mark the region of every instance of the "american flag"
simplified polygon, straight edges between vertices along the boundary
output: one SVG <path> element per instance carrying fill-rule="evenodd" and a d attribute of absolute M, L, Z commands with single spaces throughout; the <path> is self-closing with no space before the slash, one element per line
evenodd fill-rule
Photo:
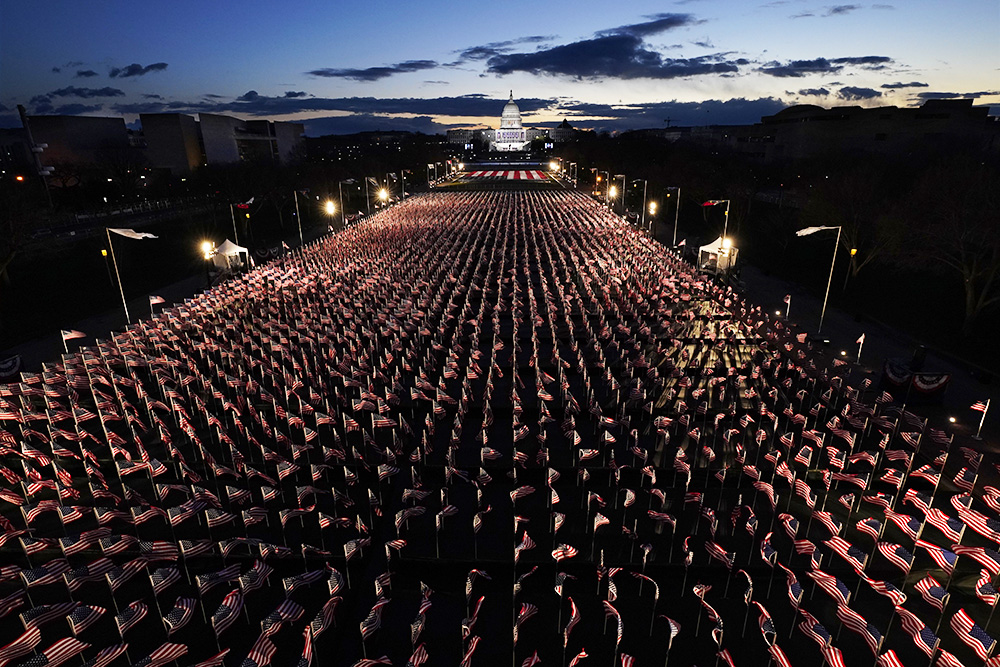
<path fill-rule="evenodd" d="M 900 606 L 895 607 L 896 614 L 900 617 L 901 623 L 904 629 L 911 634 L 914 642 L 920 649 L 930 657 L 932 656 L 940 640 L 926 625 L 923 621 L 911 612 Z"/>
<path fill-rule="evenodd" d="M 132 627 L 144 618 L 148 612 L 148 608 L 146 604 L 140 601 L 134 601 L 120 613 L 116 615 L 115 620 L 120 636 L 124 639 L 124 634 Z"/>
<path fill-rule="evenodd" d="M 188 649 L 186 645 L 166 642 L 148 655 L 140 659 L 133 663 L 133 667 L 161 667 L 185 655 Z"/>
<path fill-rule="evenodd" d="M 920 592 L 924 600 L 942 612 L 949 601 L 950 595 L 940 584 L 940 583 L 929 574 L 915 584 L 915 588 Z"/>
<path fill-rule="evenodd" d="M 59 640 L 46 649 L 40 654 L 35 656 L 27 661 L 22 663 L 20 667 L 56 667 L 84 651 L 90 644 L 82 642 L 73 637 L 68 637 Z"/>
<path fill-rule="evenodd" d="M 360 630 L 363 641 L 381 627 L 381 619 L 383 608 L 388 604 L 389 600 L 384 598 L 376 601 L 366 618 L 360 624 Z"/>
<path fill-rule="evenodd" d="M 914 558 L 912 554 L 906 549 L 900 545 L 886 542 L 878 542 L 877 547 L 880 553 L 888 560 L 906 574 L 907 574 L 912 566 Z"/>
<path fill-rule="evenodd" d="M 753 604 L 757 607 L 759 614 L 759 624 L 761 632 L 765 641 L 769 646 L 773 646 L 776 640 L 776 632 L 773 620 L 762 604 L 755 601 Z"/>
<path fill-rule="evenodd" d="M 219 606 L 212 615 L 210 621 L 216 635 L 220 635 L 237 620 L 243 605 L 243 594 L 238 590 L 233 590 L 226 595 Z"/>
<path fill-rule="evenodd" d="M 974 650 L 983 661 L 989 660 L 990 654 L 996 646 L 996 640 L 987 634 L 984 629 L 974 622 L 964 609 L 960 609 L 951 619 L 950 624 L 957 637 Z"/>
<path fill-rule="evenodd" d="M 818 569 L 814 569 L 805 573 L 836 602 L 840 604 L 848 604 L 850 600 L 850 589 L 841 581 L 835 576 Z"/>
<path fill-rule="evenodd" d="M 39 627 L 33 627 L 25 630 L 25 632 L 8 644 L 0 648 L 0 664 L 5 664 L 32 651 L 37 647 L 41 640 L 41 633 Z"/>
<path fill-rule="evenodd" d="M 861 635 L 876 656 L 883 640 L 883 636 L 875 626 L 870 623 L 855 611 L 848 607 L 846 603 L 838 603 L 837 608 L 837 616 L 846 627 Z"/>
<path fill-rule="evenodd" d="M 75 637 L 84 631 L 99 619 L 107 611 L 102 607 L 91 605 L 80 605 L 67 616 L 67 620 L 70 626 L 71 631 Z"/>
<path fill-rule="evenodd" d="M 20 614 L 19 617 L 25 629 L 39 628 L 46 623 L 66 616 L 72 612 L 79 604 L 75 602 L 60 603 L 45 605 L 40 605 Z"/>
<path fill-rule="evenodd" d="M 953 553 L 958 556 L 969 556 L 981 564 L 994 575 L 1000 574 L 1000 553 L 990 548 L 966 546 L 955 544 L 952 548 Z"/>

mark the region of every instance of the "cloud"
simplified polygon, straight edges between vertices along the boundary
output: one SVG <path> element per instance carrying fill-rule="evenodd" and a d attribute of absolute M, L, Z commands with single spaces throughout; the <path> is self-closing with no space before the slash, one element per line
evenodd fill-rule
<path fill-rule="evenodd" d="M 955 98 L 970 99 L 976 99 L 980 97 L 985 97 L 989 96 L 1000 95 L 1000 91 L 982 91 L 961 93 L 945 92 L 932 92 L 928 91 L 916 93 L 915 99 L 923 101 L 934 99 L 950 99 Z"/>
<path fill-rule="evenodd" d="M 837 93 L 837 97 L 849 101 L 858 101 L 877 98 L 882 96 L 881 92 L 870 88 L 846 86 L 839 89 Z"/>
<path fill-rule="evenodd" d="M 691 43 L 702 48 L 710 49 L 715 48 L 710 39 L 706 38 L 707 39 L 692 41 Z"/>
<path fill-rule="evenodd" d="M 827 7 L 824 16 L 831 16 L 844 15 L 862 8 L 860 5 L 837 5 L 833 6 Z"/>
<path fill-rule="evenodd" d="M 417 132 L 425 134 L 442 134 L 452 126 L 438 123 L 428 116 L 421 116 L 413 118 L 405 118 L 389 117 L 371 114 L 355 114 L 347 116 L 339 116 L 316 118 L 303 121 L 307 136 L 322 136 L 332 134 L 352 134 L 360 132 L 379 131 L 402 131 Z"/>
<path fill-rule="evenodd" d="M 236 98 L 237 101 L 252 102 L 257 100 L 261 97 L 255 90 L 251 90 L 243 95 Z"/>
<path fill-rule="evenodd" d="M 577 79 L 615 78 L 628 79 L 646 78 L 653 79 L 670 79 L 699 75 L 736 73 L 741 65 L 749 63 L 743 59 L 728 61 L 719 54 L 686 59 L 665 58 L 659 53 L 648 49 L 640 37 L 629 34 L 613 34 L 580 41 L 530 53 L 519 53 L 492 56 L 487 62 L 488 72 L 502 75 L 516 72 L 573 77 Z"/>
<path fill-rule="evenodd" d="M 307 93 L 303 91 L 285 91 L 283 98 L 295 98 L 306 97 Z"/>
<path fill-rule="evenodd" d="M 831 93 L 829 89 L 820 87 L 822 88 L 811 88 L 803 89 L 799 90 L 797 94 L 801 96 L 827 96 Z"/>
<path fill-rule="evenodd" d="M 98 72 L 91 70 L 78 70 L 76 73 L 74 78 L 88 78 L 98 76 Z"/>
<path fill-rule="evenodd" d="M 650 20 L 645 22 L 627 25 L 601 31 L 595 34 L 599 37 L 617 35 L 627 35 L 637 37 L 645 37 L 678 28 L 701 24 L 705 20 L 697 19 L 691 14 L 660 13 L 648 16 Z"/>
<path fill-rule="evenodd" d="M 51 113 L 55 115 L 78 115 L 100 111 L 104 108 L 100 104 L 92 105 L 88 105 L 76 103 L 59 106 L 46 113 Z"/>
<path fill-rule="evenodd" d="M 894 10 L 897 8 L 893 5 L 885 4 L 874 4 L 870 7 L 873 9 L 880 10 Z"/>
<path fill-rule="evenodd" d="M 141 96 L 145 99 L 162 99 L 164 98 L 160 95 L 156 94 L 144 94 Z"/>
<path fill-rule="evenodd" d="M 926 83 L 918 82 L 914 81 L 915 82 L 903 83 L 899 82 L 888 84 L 882 84 L 879 88 L 886 89 L 897 89 L 919 87 L 925 88 L 929 85 Z"/>
<path fill-rule="evenodd" d="M 69 86 L 46 93 L 47 97 L 75 97 L 84 98 L 107 97 L 114 97 L 125 96 L 125 92 L 119 89 L 110 87 L 106 87 L 98 89 L 84 88 L 80 88 Z"/>
<path fill-rule="evenodd" d="M 438 62 L 431 60 L 410 60 L 391 65 L 380 67 L 371 67 L 362 69 L 350 68 L 325 68 L 308 71 L 309 75 L 328 78 L 340 78 L 364 82 L 372 82 L 398 74 L 415 72 L 438 67 Z"/>
<path fill-rule="evenodd" d="M 157 62 L 144 67 L 136 63 L 131 64 L 123 68 L 112 68 L 109 73 L 109 77 L 114 78 L 126 78 L 138 76 L 143 76 L 151 72 L 162 71 L 168 67 L 168 64 L 163 62 Z"/>
<path fill-rule="evenodd" d="M 61 68 L 54 66 L 51 68 L 51 72 L 56 74 L 61 73 Z"/>
<path fill-rule="evenodd" d="M 830 59 L 821 57 L 810 60 L 795 60 L 783 64 L 776 61 L 769 62 L 758 69 L 761 73 L 777 77 L 801 77 L 811 74 L 825 74 L 838 73 L 846 66 L 855 66 L 868 70 L 884 69 L 888 63 L 893 62 L 891 58 L 884 56 L 862 56 L 858 57 L 843 57 Z"/>
<path fill-rule="evenodd" d="M 516 39 L 490 43 L 483 45 L 471 47 L 464 49 L 459 52 L 459 61 L 478 60 L 485 60 L 493 56 L 511 51 L 515 47 L 524 44 L 537 44 L 553 40 L 553 38 L 548 36 L 539 36 L 529 36 Z"/>

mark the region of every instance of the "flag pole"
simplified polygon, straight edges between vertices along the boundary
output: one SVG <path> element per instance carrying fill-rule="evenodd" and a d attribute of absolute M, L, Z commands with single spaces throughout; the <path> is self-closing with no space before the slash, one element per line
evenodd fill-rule
<path fill-rule="evenodd" d="M 865 340 L 865 334 L 862 334 L 857 341 L 859 346 L 858 351 L 856 362 L 860 367 L 860 360 L 863 347 Z"/>
<path fill-rule="evenodd" d="M 230 210 L 234 233 L 234 243 L 239 244 L 238 234 L 235 220 L 235 216 L 232 202 L 230 204 Z"/>
<path fill-rule="evenodd" d="M 985 405 L 976 434 L 973 439 L 977 440 L 981 440 L 981 431 L 985 418 L 987 412 L 989 408 L 990 402 L 991 399 L 988 398 Z"/>
<path fill-rule="evenodd" d="M 118 284 L 124 310 L 126 316 L 127 324 L 130 324 L 130 318 L 123 290 L 122 284 L 111 239 L 109 228 L 106 227 L 106 233 L 111 254 L 116 277 Z"/>

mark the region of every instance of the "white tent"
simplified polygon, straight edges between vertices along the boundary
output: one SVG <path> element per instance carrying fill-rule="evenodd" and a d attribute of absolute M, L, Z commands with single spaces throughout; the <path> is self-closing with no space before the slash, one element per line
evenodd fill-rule
<path fill-rule="evenodd" d="M 738 250 L 734 245 L 727 248 L 723 246 L 723 237 L 721 236 L 714 241 L 699 248 L 699 268 L 710 273 L 715 273 L 726 272 L 736 261 Z"/>
<path fill-rule="evenodd" d="M 227 239 L 215 249 L 215 253 L 213 256 L 213 262 L 216 267 L 222 270 L 233 270 L 245 266 L 249 260 L 249 252 L 247 248 L 238 245 L 232 242 Z"/>

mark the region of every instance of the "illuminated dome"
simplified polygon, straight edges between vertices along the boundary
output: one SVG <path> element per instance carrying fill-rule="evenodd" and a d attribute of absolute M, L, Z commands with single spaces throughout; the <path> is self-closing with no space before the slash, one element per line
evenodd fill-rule
<path fill-rule="evenodd" d="M 518 106 L 514 100 L 512 90 L 510 96 L 508 103 L 504 106 L 501 117 L 500 129 L 516 129 L 522 127 L 522 123 L 520 111 Z"/>

